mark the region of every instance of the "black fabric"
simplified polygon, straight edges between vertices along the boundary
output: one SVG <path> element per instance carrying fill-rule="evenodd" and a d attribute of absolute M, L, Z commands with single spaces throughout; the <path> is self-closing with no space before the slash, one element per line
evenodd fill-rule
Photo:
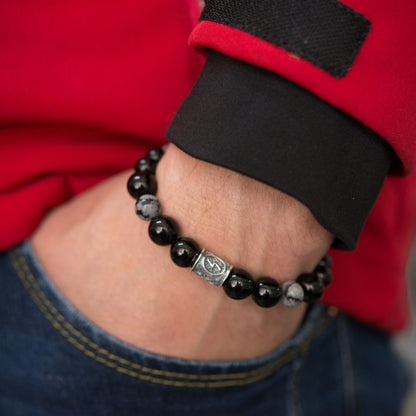
<path fill-rule="evenodd" d="M 286 50 L 306 60 L 335 77 L 340 78 L 346 75 L 359 51 L 371 27 L 371 23 L 364 16 L 336 0 L 208 0 L 199 20 L 207 20 L 233 27 L 251 34 Z"/>
<path fill-rule="evenodd" d="M 169 140 L 192 156 L 236 171 L 268 184 L 291 195 L 309 207 L 318 222 L 337 237 L 334 243 L 335 248 L 350 250 L 354 249 L 366 218 L 378 194 L 390 166 L 391 150 L 379 136 L 352 118 L 329 105 L 304 89 L 273 73 L 211 50 L 199 80 L 177 113 L 166 134 Z"/>

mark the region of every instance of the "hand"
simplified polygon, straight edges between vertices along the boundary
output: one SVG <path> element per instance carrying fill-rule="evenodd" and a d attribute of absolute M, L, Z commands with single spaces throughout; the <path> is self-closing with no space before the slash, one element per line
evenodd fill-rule
<path fill-rule="evenodd" d="M 32 243 L 37 254 L 55 285 L 81 313 L 108 332 L 132 345 L 158 353 L 190 359 L 239 359 L 250 358 L 269 352 L 289 338 L 297 328 L 305 311 L 305 304 L 292 309 L 279 305 L 269 309 L 260 308 L 250 299 L 239 301 L 229 299 L 221 289 L 210 285 L 189 270 L 176 267 L 170 259 L 168 248 L 154 245 L 147 234 L 148 223 L 138 219 L 134 213 L 134 202 L 126 192 L 126 181 L 131 172 L 122 172 L 52 211 L 32 236 Z M 296 278 L 302 272 L 311 271 L 330 246 L 333 236 L 320 226 L 307 208 L 290 196 L 242 175 L 195 159 L 171 145 L 157 168 L 158 196 L 164 214 L 169 215 L 178 222 L 183 235 L 193 238 L 202 246 L 232 264 L 245 269 L 255 277 L 270 276 L 282 281 Z"/>

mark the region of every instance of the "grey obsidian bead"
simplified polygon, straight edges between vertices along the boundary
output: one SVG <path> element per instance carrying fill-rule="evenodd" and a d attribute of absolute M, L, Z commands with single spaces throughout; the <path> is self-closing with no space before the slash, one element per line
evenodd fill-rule
<path fill-rule="evenodd" d="M 135 208 L 137 214 L 140 218 L 144 220 L 149 221 L 159 216 L 160 209 L 160 205 L 158 199 L 153 195 L 149 194 L 145 194 L 140 196 L 136 203 Z"/>
<path fill-rule="evenodd" d="M 289 281 L 282 284 L 282 302 L 285 306 L 290 307 L 295 307 L 303 301 L 304 297 L 304 290 L 302 286 L 298 283 L 293 281 Z"/>

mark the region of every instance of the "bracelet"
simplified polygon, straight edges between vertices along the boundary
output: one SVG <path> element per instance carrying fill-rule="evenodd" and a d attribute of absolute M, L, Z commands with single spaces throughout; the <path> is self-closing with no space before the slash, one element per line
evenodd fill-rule
<path fill-rule="evenodd" d="M 189 238 L 179 237 L 178 228 L 173 219 L 160 214 L 161 206 L 155 195 L 157 188 L 155 174 L 157 165 L 164 153 L 162 149 L 151 149 L 145 157 L 138 160 L 135 165 L 135 173 L 128 178 L 127 187 L 129 194 L 136 200 L 135 209 L 137 215 L 142 219 L 150 222 L 148 230 L 149 235 L 153 242 L 161 246 L 170 246 L 170 256 L 174 263 L 181 267 L 189 267 L 198 275 L 211 284 L 222 287 L 228 296 L 233 299 L 244 299 L 251 295 L 255 302 L 262 307 L 270 307 L 276 305 L 280 299 L 285 306 L 294 307 L 303 301 L 309 303 L 315 302 L 320 299 L 325 289 L 330 283 L 332 279 L 331 267 L 332 262 L 329 256 L 325 255 L 311 273 L 303 273 L 294 281 L 287 281 L 280 285 L 277 281 L 269 277 L 262 277 L 255 282 L 245 270 L 235 268 L 214 254 L 204 249 L 200 250 L 195 242 Z"/>

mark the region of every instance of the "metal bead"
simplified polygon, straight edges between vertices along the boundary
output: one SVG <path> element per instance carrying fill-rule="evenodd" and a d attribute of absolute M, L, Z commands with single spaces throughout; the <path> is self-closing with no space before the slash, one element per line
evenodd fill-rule
<path fill-rule="evenodd" d="M 153 242 L 159 245 L 163 246 L 172 244 L 177 238 L 177 233 L 173 221 L 165 216 L 163 216 L 153 219 L 149 225 L 148 233 Z"/>
<path fill-rule="evenodd" d="M 242 270 L 237 270 L 233 269 L 227 279 L 223 285 L 224 290 L 229 297 L 236 300 L 247 298 L 253 291 L 254 283 L 248 273 Z"/>
<path fill-rule="evenodd" d="M 295 307 L 303 301 L 304 297 L 304 292 L 303 288 L 299 283 L 292 281 L 288 281 L 282 284 L 282 302 L 285 306 L 290 307 Z"/>
<path fill-rule="evenodd" d="M 136 213 L 142 220 L 149 221 L 159 216 L 160 208 L 160 204 L 158 200 L 154 195 L 149 194 L 145 194 L 140 196 L 135 206 Z"/>
<path fill-rule="evenodd" d="M 171 257 L 174 263 L 181 267 L 191 267 L 196 259 L 199 250 L 196 244 L 192 240 L 185 238 L 180 238 L 172 244 L 170 252 Z"/>
<path fill-rule="evenodd" d="M 268 278 L 262 278 L 257 281 L 254 286 L 252 295 L 254 300 L 259 306 L 264 307 L 271 307 L 277 304 L 280 299 L 282 294 L 282 290 L 278 283 L 274 279 Z"/>
<path fill-rule="evenodd" d="M 231 270 L 232 266 L 212 253 L 207 251 L 203 249 L 199 254 L 192 266 L 192 271 L 210 283 L 216 286 L 222 286 L 224 282 L 227 278 Z"/>

